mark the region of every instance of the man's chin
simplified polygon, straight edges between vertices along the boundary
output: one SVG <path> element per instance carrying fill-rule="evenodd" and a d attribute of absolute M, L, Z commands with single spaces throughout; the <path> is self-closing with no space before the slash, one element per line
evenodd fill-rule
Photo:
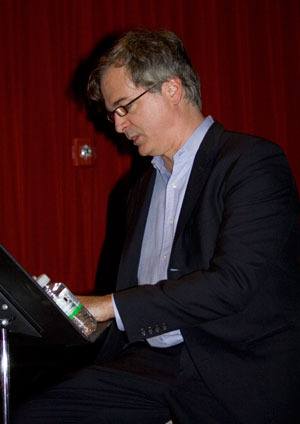
<path fill-rule="evenodd" d="M 140 156 L 152 156 L 150 151 L 144 146 L 146 145 L 139 145 L 138 148 L 138 152 Z"/>

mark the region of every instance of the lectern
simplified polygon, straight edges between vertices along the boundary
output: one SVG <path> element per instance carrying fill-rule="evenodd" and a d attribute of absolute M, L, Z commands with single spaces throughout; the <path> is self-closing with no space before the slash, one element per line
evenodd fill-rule
<path fill-rule="evenodd" d="M 110 323 L 98 323 L 97 330 L 88 337 L 84 335 L 78 330 L 76 326 L 60 309 L 52 299 L 48 298 L 44 291 L 35 280 L 16 260 L 1 244 L 0 246 L 0 315 L 1 337 L 1 380 L 3 424 L 8 424 L 9 420 L 9 388 L 10 361 L 9 352 L 9 333 L 15 333 L 40 339 L 47 344 L 73 346 L 94 342 L 105 329 Z"/>

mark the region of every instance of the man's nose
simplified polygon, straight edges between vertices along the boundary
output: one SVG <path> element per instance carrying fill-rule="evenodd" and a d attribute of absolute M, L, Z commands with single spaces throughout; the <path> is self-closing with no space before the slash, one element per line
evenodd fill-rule
<path fill-rule="evenodd" d="M 120 133 L 124 133 L 126 129 L 128 126 L 128 122 L 127 115 L 123 116 L 119 116 L 116 112 L 114 118 L 114 123 L 116 132 Z"/>

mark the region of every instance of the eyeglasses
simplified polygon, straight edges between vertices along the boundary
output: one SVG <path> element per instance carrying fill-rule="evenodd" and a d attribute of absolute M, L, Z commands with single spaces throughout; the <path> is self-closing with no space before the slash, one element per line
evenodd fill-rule
<path fill-rule="evenodd" d="M 127 115 L 129 113 L 131 105 L 137 100 L 147 93 L 148 92 L 158 84 L 158 82 L 154 84 L 151 87 L 146 90 L 129 102 L 127 104 L 119 106 L 112 111 L 107 111 L 107 118 L 110 122 L 114 123 L 115 121 L 115 114 L 116 114 L 121 117 L 123 117 Z"/>

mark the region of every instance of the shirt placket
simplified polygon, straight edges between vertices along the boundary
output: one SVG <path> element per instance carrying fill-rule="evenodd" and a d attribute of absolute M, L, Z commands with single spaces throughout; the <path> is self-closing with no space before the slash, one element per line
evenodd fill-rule
<path fill-rule="evenodd" d="M 161 269 L 161 273 L 166 279 L 169 259 L 172 244 L 174 229 L 174 221 L 176 205 L 177 189 L 176 179 L 171 176 L 166 186 L 165 199 L 165 211 L 164 218 L 163 233 L 161 251 L 160 257 Z"/>

